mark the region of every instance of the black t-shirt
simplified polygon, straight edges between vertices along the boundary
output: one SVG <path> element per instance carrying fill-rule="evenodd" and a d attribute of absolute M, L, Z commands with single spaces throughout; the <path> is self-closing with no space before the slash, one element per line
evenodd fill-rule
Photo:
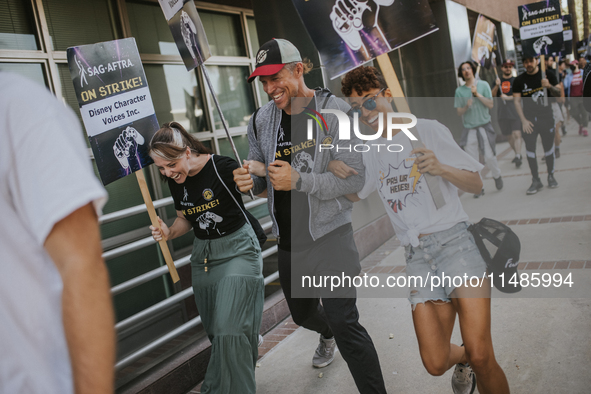
<path fill-rule="evenodd" d="M 279 229 L 280 239 L 279 247 L 284 250 L 290 251 L 292 246 L 297 248 L 309 247 L 313 240 L 310 234 L 309 227 L 310 213 L 307 194 L 294 189 L 290 191 L 274 191 L 274 211 Z M 275 159 L 288 162 L 301 173 L 310 173 L 313 169 L 316 143 L 314 139 L 306 141 L 307 119 L 313 119 L 304 113 L 292 116 L 282 111 L 282 118 L 277 137 L 277 145 Z M 316 100 L 312 100 L 308 107 L 314 109 Z M 292 215 L 292 208 L 297 214 Z M 297 131 L 292 135 L 292 129 Z"/>
<path fill-rule="evenodd" d="M 535 74 L 531 75 L 526 72 L 522 73 L 514 80 L 513 87 L 513 93 L 521 93 L 522 100 L 521 100 L 525 117 L 532 122 L 535 117 L 545 119 L 552 118 L 552 111 L 550 107 L 550 99 L 546 108 L 543 104 L 544 90 L 541 83 L 541 69 Z M 547 78 L 550 84 L 554 86 L 558 84 L 557 78 L 554 73 L 547 73 Z M 547 90 L 550 98 L 552 96 L 550 91 Z"/>
<path fill-rule="evenodd" d="M 516 111 L 513 101 L 509 101 L 499 100 L 499 105 L 498 116 L 500 120 L 508 119 L 515 120 L 519 120 L 519 117 Z M 513 85 L 515 78 L 511 77 L 507 79 L 501 76 L 500 76 L 501 83 L 497 92 L 497 97 L 501 97 L 501 93 L 512 97 Z"/>
<path fill-rule="evenodd" d="M 212 160 L 215 160 L 216 167 L 225 184 L 238 202 L 242 204 L 241 194 L 236 190 L 232 171 L 238 167 L 238 163 L 229 157 L 213 155 L 198 174 L 186 178 L 185 183 L 179 184 L 169 178 L 168 183 L 176 210 L 181 211 L 186 219 L 192 224 L 195 236 L 200 239 L 215 239 L 234 232 L 243 226 L 246 222 L 245 217 L 215 173 Z"/>

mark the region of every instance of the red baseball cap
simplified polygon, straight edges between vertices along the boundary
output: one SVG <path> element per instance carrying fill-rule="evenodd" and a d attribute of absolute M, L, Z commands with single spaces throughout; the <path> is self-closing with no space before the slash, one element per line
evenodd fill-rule
<path fill-rule="evenodd" d="M 284 39 L 272 39 L 261 46 L 256 55 L 256 63 L 254 72 L 249 76 L 248 81 L 250 83 L 258 76 L 264 76 L 273 75 L 279 72 L 286 64 L 294 62 L 301 62 L 302 60 L 300 53 L 292 43 Z"/>

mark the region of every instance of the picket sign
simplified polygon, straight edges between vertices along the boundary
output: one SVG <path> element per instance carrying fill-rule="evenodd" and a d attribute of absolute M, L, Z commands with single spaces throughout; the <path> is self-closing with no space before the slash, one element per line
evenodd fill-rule
<path fill-rule="evenodd" d="M 398 112 L 411 113 L 410 108 L 407 101 L 390 59 L 387 53 L 384 53 L 376 58 L 388 86 L 391 92 Z M 435 205 L 437 209 L 443 207 L 446 203 L 438 183 L 439 182 L 436 177 L 428 173 L 424 173 L 423 176 L 428 187 Z M 421 140 L 415 141 L 410 140 L 413 149 L 424 147 L 424 145 Z"/>
<path fill-rule="evenodd" d="M 148 188 L 143 171 L 141 169 L 135 172 L 142 196 L 144 200 L 152 225 L 157 228 L 161 229 L 159 222 Z M 159 245 L 174 284 L 180 280 L 180 279 L 168 247 L 166 240 L 162 239 L 157 243 Z"/>

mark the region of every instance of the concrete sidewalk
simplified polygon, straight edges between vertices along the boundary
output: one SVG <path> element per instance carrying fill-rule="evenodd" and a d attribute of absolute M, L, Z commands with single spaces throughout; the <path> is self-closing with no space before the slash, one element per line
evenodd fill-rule
<path fill-rule="evenodd" d="M 522 247 L 520 267 L 523 273 L 540 267 L 542 272 L 567 274 L 571 271 L 577 292 L 559 291 L 560 295 L 576 294 L 578 298 L 524 298 L 525 292 L 506 298 L 492 299 L 492 330 L 497 360 L 506 373 L 512 393 L 591 393 L 591 245 L 591 139 L 578 136 L 573 121 L 561 147 L 562 158 L 557 159 L 555 177 L 559 184 L 557 189 L 544 189 L 532 197 L 524 194 L 532 180 L 526 160 L 520 169 L 515 169 L 512 151 L 499 160 L 505 183 L 503 191 L 496 191 L 493 179 L 484 179 L 486 195 L 476 200 L 465 194 L 460 199 L 473 222 L 485 217 L 506 221 L 521 238 Z M 430 376 L 423 367 L 420 359 L 408 301 L 404 298 L 361 299 L 358 303 L 362 323 L 370 333 L 378 351 L 388 393 L 451 393 L 451 370 L 441 377 Z M 285 338 L 260 360 L 257 370 L 258 394 L 290 393 L 305 394 L 326 393 L 353 394 L 358 392 L 344 360 L 339 354 L 330 366 L 319 370 L 311 367 L 311 360 L 318 341 L 317 333 L 300 328 Z M 400 246 L 392 251 L 393 240 L 366 258 L 373 266 L 364 265 L 367 273 L 390 273 L 402 271 L 404 261 Z M 546 185 L 546 165 L 538 158 L 542 182 Z M 459 345 L 462 341 L 457 323 L 451 340 Z M 505 152 L 509 144 L 498 144 L 497 152 Z M 558 293 L 551 289 L 544 296 L 553 297 Z M 540 143 L 537 156 L 543 151 Z"/>

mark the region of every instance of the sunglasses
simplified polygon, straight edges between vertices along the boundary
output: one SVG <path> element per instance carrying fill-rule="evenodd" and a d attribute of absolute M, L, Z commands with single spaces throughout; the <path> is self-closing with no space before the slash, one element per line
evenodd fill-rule
<path fill-rule="evenodd" d="M 362 115 L 362 111 L 361 106 L 362 106 L 364 108 L 370 111 L 375 109 L 377 106 L 377 104 L 375 100 L 376 97 L 386 89 L 384 88 L 377 93 L 373 96 L 365 100 L 362 104 L 363 105 L 355 107 L 352 107 L 349 113 L 349 114 L 352 118 L 356 112 L 360 117 Z"/>

